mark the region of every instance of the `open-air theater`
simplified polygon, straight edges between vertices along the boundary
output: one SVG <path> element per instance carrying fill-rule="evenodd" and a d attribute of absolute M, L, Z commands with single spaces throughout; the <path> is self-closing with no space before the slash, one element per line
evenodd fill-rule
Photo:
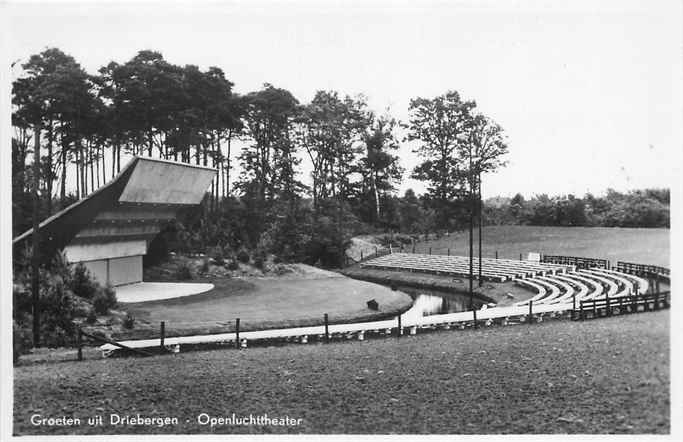
<path fill-rule="evenodd" d="M 394 252 L 390 249 L 366 257 L 358 264 L 361 268 L 443 275 L 519 285 L 529 290 L 529 298 L 507 306 L 487 306 L 466 311 L 425 316 L 411 309 L 392 319 L 367 322 L 328 324 L 314 326 L 250 331 L 188 336 L 165 337 L 162 328 L 160 337 L 105 344 L 100 348 L 106 355 L 121 348 L 178 351 L 181 346 L 208 345 L 246 347 L 248 342 L 279 341 L 306 343 L 310 340 L 329 341 L 333 339 L 364 339 L 371 336 L 399 336 L 416 333 L 420 330 L 453 329 L 538 322 L 546 318 L 584 319 L 665 308 L 669 306 L 669 292 L 660 291 L 660 281 L 669 281 L 669 269 L 619 261 L 614 267 L 605 259 L 530 254 L 529 259 L 519 260 Z M 63 249 L 68 262 L 82 262 L 100 282 L 115 286 L 119 301 L 136 302 L 196 294 L 212 289 L 212 284 L 152 283 L 142 282 L 142 256 L 146 254 L 149 244 L 164 223 L 175 217 L 180 209 L 199 204 L 215 173 L 213 169 L 185 164 L 136 156 L 116 178 L 87 197 L 40 223 L 40 252 L 49 255 Z M 30 230 L 14 239 L 14 249 L 29 244 Z M 472 268 L 480 268 L 480 276 L 473 274 Z"/>

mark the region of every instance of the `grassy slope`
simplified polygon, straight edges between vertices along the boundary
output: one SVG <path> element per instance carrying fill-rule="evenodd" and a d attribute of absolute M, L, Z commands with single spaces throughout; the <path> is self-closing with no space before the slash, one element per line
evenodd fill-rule
<path fill-rule="evenodd" d="M 16 434 L 108 432 L 207 433 L 212 430 L 196 425 L 196 414 L 224 415 L 253 413 L 304 418 L 303 427 L 220 427 L 214 432 L 402 433 L 669 433 L 669 311 L 661 311 L 582 322 L 554 321 L 539 324 L 423 334 L 411 337 L 314 345 L 199 352 L 138 359 L 133 358 L 38 365 L 14 368 Z M 82 417 L 113 412 L 180 417 L 180 427 L 89 428 L 59 429 L 31 426 L 28 420 L 32 413 Z"/>
<path fill-rule="evenodd" d="M 498 249 L 500 258 L 519 259 L 519 254 L 523 252 L 525 259 L 528 252 L 539 252 L 547 254 L 580 256 L 610 259 L 615 266 L 617 260 L 629 261 L 639 263 L 669 266 L 669 229 L 603 228 L 523 226 L 490 226 L 484 228 L 482 253 L 484 257 L 493 257 Z M 449 247 L 453 255 L 468 255 L 468 232 L 461 232 L 436 240 L 417 243 L 416 252 L 427 253 L 432 246 L 432 253 L 446 254 Z M 477 252 L 477 230 L 475 230 L 475 255 Z"/>
<path fill-rule="evenodd" d="M 124 330 L 114 336 L 119 339 L 130 338 L 157 337 L 159 333 L 159 321 L 166 321 L 167 336 L 205 333 L 220 333 L 234 330 L 234 318 L 241 318 L 241 330 L 248 330 L 322 324 L 324 313 L 328 313 L 331 322 L 343 322 L 376 319 L 394 315 L 408 309 L 412 302 L 408 295 L 374 284 L 339 276 L 315 279 L 209 279 L 217 287 L 204 294 L 166 300 L 141 303 L 122 304 L 121 308 L 136 316 L 136 327 L 132 330 Z M 378 301 L 380 309 L 376 311 L 367 308 L 366 301 L 373 298 Z"/>

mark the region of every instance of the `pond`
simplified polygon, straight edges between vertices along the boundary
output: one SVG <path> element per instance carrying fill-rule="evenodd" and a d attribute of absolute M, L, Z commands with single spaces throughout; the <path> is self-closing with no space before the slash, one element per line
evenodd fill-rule
<path fill-rule="evenodd" d="M 434 290 L 403 287 L 398 287 L 397 289 L 410 295 L 413 299 L 413 304 L 411 308 L 403 314 L 404 317 L 419 317 L 466 311 L 470 310 L 469 301 L 469 296 L 465 294 L 455 293 L 450 293 Z M 479 309 L 487 302 L 474 298 L 473 305 L 475 309 Z"/>

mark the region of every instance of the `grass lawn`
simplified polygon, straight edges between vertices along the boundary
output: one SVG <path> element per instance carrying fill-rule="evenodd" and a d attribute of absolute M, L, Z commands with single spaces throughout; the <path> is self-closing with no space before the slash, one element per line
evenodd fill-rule
<path fill-rule="evenodd" d="M 426 433 L 669 433 L 669 311 L 662 311 L 580 322 L 549 321 L 538 324 L 419 334 L 407 337 L 345 342 L 172 354 L 147 358 L 130 358 L 22 366 L 14 368 L 14 434 L 129 433 Z M 178 426 L 37 427 L 30 424 L 30 415 L 87 417 L 112 413 L 179 418 Z M 220 416 L 255 414 L 303 419 L 299 427 L 201 426 L 196 422 L 199 413 Z"/>
<path fill-rule="evenodd" d="M 165 321 L 167 336 L 225 332 L 234 330 L 235 318 L 240 318 L 240 329 L 249 330 L 323 324 L 323 314 L 328 313 L 331 322 L 342 322 L 377 319 L 392 316 L 408 309 L 412 302 L 409 296 L 380 285 L 339 276 L 310 279 L 264 278 L 212 278 L 205 281 L 215 283 L 215 289 L 202 294 L 172 299 L 140 303 L 121 304 L 120 308 L 134 315 L 137 321 L 134 330 L 122 330 L 113 336 L 118 339 L 152 337 L 159 336 L 159 321 Z M 379 304 L 379 310 L 375 311 L 368 308 L 365 302 L 375 298 Z"/>
<path fill-rule="evenodd" d="M 497 249 L 501 258 L 519 259 L 519 253 L 523 254 L 525 259 L 528 252 L 540 252 L 545 254 L 589 257 L 609 259 L 614 266 L 618 260 L 669 267 L 670 229 L 579 227 L 509 226 L 484 226 L 482 254 L 485 257 L 494 257 Z M 427 253 L 430 246 L 433 254 L 446 254 L 449 247 L 453 255 L 469 255 L 469 232 L 459 232 L 437 240 L 421 242 L 416 245 L 416 253 Z M 475 230 L 475 254 L 477 254 L 478 230 Z"/>

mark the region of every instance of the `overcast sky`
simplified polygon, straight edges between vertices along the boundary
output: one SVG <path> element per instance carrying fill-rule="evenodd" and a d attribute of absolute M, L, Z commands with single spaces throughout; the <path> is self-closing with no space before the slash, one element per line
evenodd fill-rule
<path fill-rule="evenodd" d="M 302 102 L 309 102 L 318 89 L 332 89 L 344 94 L 366 94 L 373 109 L 381 113 L 388 107 L 393 116 L 406 121 L 411 97 L 433 97 L 452 89 L 477 102 L 479 110 L 496 120 L 507 132 L 510 150 L 508 167 L 484 179 L 483 196 L 547 193 L 601 194 L 609 187 L 621 190 L 648 187 L 669 187 L 681 175 L 682 113 L 681 2 L 449 2 L 301 2 L 279 2 L 167 3 L 109 5 L 101 3 L 11 3 L 5 9 L 10 18 L 8 47 L 12 61 L 25 59 L 51 45 L 75 57 L 89 73 L 110 61 L 125 62 L 142 49 L 159 50 L 170 63 L 221 67 L 240 94 L 258 89 L 265 81 L 289 90 Z M 404 168 L 410 169 L 418 163 L 410 145 L 404 144 L 400 151 Z M 420 193 L 425 186 L 408 178 L 400 190 L 412 187 Z"/>

